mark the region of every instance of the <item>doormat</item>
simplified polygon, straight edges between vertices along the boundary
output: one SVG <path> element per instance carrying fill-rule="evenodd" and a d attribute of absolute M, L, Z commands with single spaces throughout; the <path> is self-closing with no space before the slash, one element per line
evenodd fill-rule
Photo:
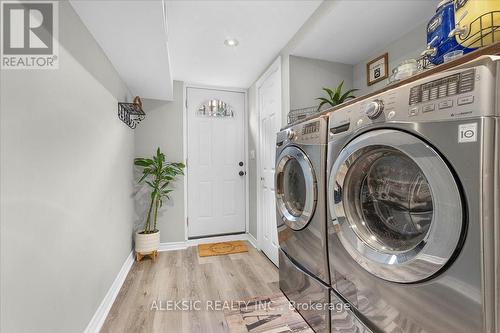
<path fill-rule="evenodd" d="M 252 298 L 246 301 L 238 302 L 239 308 L 232 308 L 224 312 L 225 319 L 230 333 L 283 333 L 287 332 L 300 333 L 313 333 L 313 331 L 296 310 L 292 308 L 288 300 L 283 294 L 273 296 Z"/>
<path fill-rule="evenodd" d="M 215 256 L 220 255 L 232 254 L 239 253 L 248 252 L 247 245 L 242 241 L 228 241 L 230 242 L 225 242 L 206 244 L 202 244 L 198 245 L 198 251 L 199 257 Z"/>

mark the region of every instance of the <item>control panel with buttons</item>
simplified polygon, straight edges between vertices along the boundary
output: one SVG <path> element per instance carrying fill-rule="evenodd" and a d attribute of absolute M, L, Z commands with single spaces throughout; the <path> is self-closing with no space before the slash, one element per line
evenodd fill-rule
<path fill-rule="evenodd" d="M 440 109 L 444 109 L 449 108 L 453 106 L 453 100 L 449 99 L 447 100 L 446 100 L 439 102 L 438 107 Z"/>
<path fill-rule="evenodd" d="M 326 130 L 327 122 L 325 116 L 318 118 L 309 120 L 281 130 L 277 136 L 277 146 L 280 146 L 284 144 L 325 144 L 327 140 Z"/>
<path fill-rule="evenodd" d="M 450 97 L 459 94 L 470 92 L 474 90 L 475 76 L 475 70 L 473 69 L 462 72 L 419 85 L 415 86 L 410 89 L 409 104 L 410 106 L 447 97 Z"/>
<path fill-rule="evenodd" d="M 439 110 L 451 109 L 455 105 L 460 106 L 470 104 L 474 102 L 474 95 L 463 96 L 462 93 L 470 93 L 474 90 L 476 73 L 475 68 L 464 71 L 412 87 L 409 94 L 409 104 L 408 115 L 411 117 L 415 116 L 421 112 L 422 114 Z"/>
<path fill-rule="evenodd" d="M 427 104 L 429 105 L 424 105 L 422 108 L 422 112 L 430 112 L 435 110 L 435 104 Z"/>
<path fill-rule="evenodd" d="M 320 122 L 318 121 L 310 123 L 304 125 L 302 129 L 302 135 L 310 134 L 319 132 L 320 128 Z"/>
<path fill-rule="evenodd" d="M 459 97 L 457 100 L 457 104 L 459 105 L 463 105 L 470 104 L 474 102 L 474 96 L 465 96 L 463 97 Z"/>
<path fill-rule="evenodd" d="M 442 121 L 464 119 L 480 116 L 496 115 L 495 102 L 495 73 L 489 67 L 481 65 L 465 69 L 458 69 L 439 73 L 418 80 L 412 83 L 387 90 L 334 111 L 329 114 L 329 140 L 334 140 L 338 137 L 366 127 L 385 123 Z"/>

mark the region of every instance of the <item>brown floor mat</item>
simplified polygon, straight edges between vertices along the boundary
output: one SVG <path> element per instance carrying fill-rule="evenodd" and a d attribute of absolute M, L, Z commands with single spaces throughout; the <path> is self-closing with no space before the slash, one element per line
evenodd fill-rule
<path fill-rule="evenodd" d="M 244 241 L 228 241 L 230 242 L 225 242 L 206 244 L 202 244 L 198 245 L 198 253 L 199 257 L 204 257 L 221 255 L 232 254 L 237 253 L 248 252 L 248 248 Z"/>

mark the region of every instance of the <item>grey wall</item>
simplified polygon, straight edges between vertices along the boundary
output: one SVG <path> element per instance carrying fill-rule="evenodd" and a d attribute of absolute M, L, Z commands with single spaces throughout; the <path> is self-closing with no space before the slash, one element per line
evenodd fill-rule
<path fill-rule="evenodd" d="M 354 66 L 353 73 L 353 86 L 361 90 L 357 92 L 357 97 L 374 91 L 382 88 L 389 82 L 386 80 L 382 81 L 370 86 L 367 85 L 366 78 L 366 64 L 373 59 L 387 52 L 388 52 L 389 62 L 389 73 L 391 73 L 392 69 L 405 60 L 418 57 L 422 51 L 426 49 L 426 23 L 422 23 L 421 25 L 399 39 L 387 44 L 383 47 L 368 54 L 364 60 Z"/>
<path fill-rule="evenodd" d="M 146 117 L 135 130 L 135 157 L 149 157 L 153 155 L 158 147 L 164 152 L 168 161 L 183 162 L 183 82 L 174 81 L 173 96 L 175 101 L 163 101 L 147 99 L 143 100 Z M 184 241 L 185 235 L 184 208 L 184 177 L 182 176 L 171 184 L 174 190 L 171 194 L 171 200 L 165 201 L 163 207 L 159 210 L 158 223 L 162 242 L 173 242 Z M 136 210 L 137 214 L 135 220 L 137 227 L 143 223 L 147 212 L 150 197 L 147 186 L 136 186 Z"/>
<path fill-rule="evenodd" d="M 376 57 L 386 52 L 389 52 L 389 66 L 390 70 L 404 60 L 417 57 L 426 46 L 425 40 L 426 28 L 425 22 L 401 38 L 392 42 L 380 42 L 387 45 L 366 55 L 366 59 L 355 65 L 349 65 L 326 61 L 298 57 L 292 55 L 295 46 L 329 13 L 336 7 L 336 1 L 324 1 L 305 23 L 296 34 L 280 52 L 282 80 L 282 126 L 286 125 L 288 110 L 296 108 L 306 107 L 314 105 L 314 98 L 320 96 L 322 86 L 335 86 L 344 78 L 346 87 L 361 89 L 355 92 L 355 96 L 360 96 L 383 87 L 387 82 L 382 82 L 368 87 L 366 83 L 366 63 Z M 250 160 L 248 167 L 249 178 L 250 230 L 251 235 L 257 236 L 256 213 L 257 189 L 258 181 L 256 177 L 256 160 Z M 249 151 L 255 150 L 258 142 L 258 117 L 257 108 L 255 104 L 256 81 L 249 88 L 248 94 L 249 102 Z M 266 71 L 266 67 L 256 80 Z"/>
<path fill-rule="evenodd" d="M 353 66 L 346 64 L 302 57 L 294 56 L 290 56 L 289 65 L 290 76 L 289 80 L 290 102 L 290 110 L 318 106 L 319 102 L 315 98 L 325 95 L 322 90 L 323 87 L 334 88 L 342 81 L 344 81 L 344 90 L 352 88 L 353 74 Z"/>
<path fill-rule="evenodd" d="M 59 5 L 60 66 L 59 70 L 2 70 L 0 112 L 1 254 L 0 290 L 1 296 L 1 332 L 80 332 L 85 329 L 131 251 L 134 208 L 133 194 L 133 170 L 134 132 L 116 117 L 117 102 L 130 99 L 128 91 L 111 64 L 68 3 L 61 1 Z"/>

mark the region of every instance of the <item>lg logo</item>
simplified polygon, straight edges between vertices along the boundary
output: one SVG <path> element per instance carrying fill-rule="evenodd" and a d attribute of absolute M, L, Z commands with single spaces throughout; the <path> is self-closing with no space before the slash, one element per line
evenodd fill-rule
<path fill-rule="evenodd" d="M 458 130 L 458 141 L 459 143 L 470 142 L 476 142 L 477 140 L 477 123 L 471 123 L 467 124 L 463 124 L 459 125 Z"/>
<path fill-rule="evenodd" d="M 2 68 L 10 68 L 14 69 L 23 68 L 57 68 L 57 38 L 57 12 L 58 2 L 38 1 L 33 2 L 29 1 L 2 1 Z"/>

